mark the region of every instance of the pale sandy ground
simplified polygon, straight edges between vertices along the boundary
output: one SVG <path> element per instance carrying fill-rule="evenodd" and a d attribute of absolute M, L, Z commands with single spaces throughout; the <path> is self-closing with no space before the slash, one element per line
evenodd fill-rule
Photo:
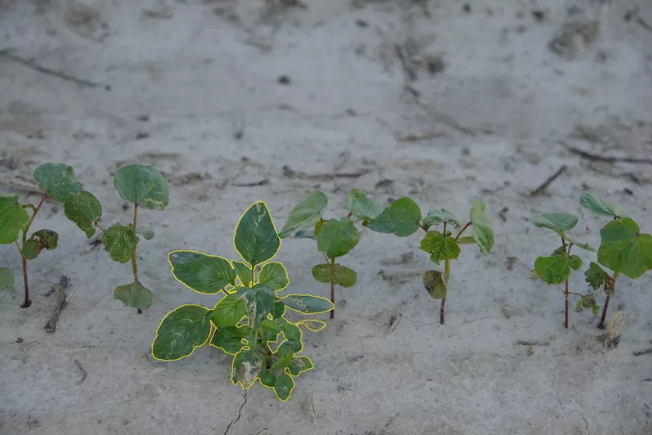
<path fill-rule="evenodd" d="M 423 1 L 305 0 L 306 9 L 256 0 L 227 1 L 119 0 L 52 1 L 0 0 L 0 47 L 43 66 L 110 87 L 86 87 L 46 75 L 0 55 L 0 181 L 27 185 L 35 166 L 46 161 L 67 161 L 105 206 L 105 223 L 130 219 L 112 185 L 112 172 L 126 162 L 152 163 L 164 171 L 171 185 L 170 207 L 164 212 L 142 212 L 141 221 L 156 228 L 157 238 L 141 244 L 141 278 L 157 294 L 153 307 L 141 316 L 112 299 L 113 286 L 129 282 L 129 267 L 112 262 L 63 216 L 61 207 L 48 202 L 36 225 L 61 232 L 60 248 L 30 263 L 34 304 L 29 310 L 19 309 L 22 283 L 0 295 L 0 434 L 37 434 L 224 434 L 228 434 L 652 435 L 652 355 L 633 356 L 633 351 L 649 347 L 652 338 L 650 273 L 636 282 L 623 278 L 611 305 L 627 317 L 620 347 L 606 352 L 591 313 L 572 314 L 570 331 L 562 328 L 563 299 L 557 290 L 527 278 L 535 257 L 556 247 L 556 238 L 526 222 L 534 212 L 570 210 L 583 218 L 574 233 L 597 245 L 602 220 L 578 209 L 580 192 L 591 189 L 619 203 L 650 232 L 652 165 L 591 162 L 567 151 L 570 145 L 602 155 L 649 157 L 652 150 L 652 10 L 650 1 L 470 1 L 470 10 L 451 0 Z M 417 272 L 432 266 L 418 249 L 419 235 L 403 239 L 364 231 L 362 243 L 342 262 L 360 271 L 357 286 L 340 292 L 337 317 L 322 334 L 306 334 L 306 351 L 317 367 L 299 378 L 291 401 L 279 404 L 270 391 L 257 386 L 246 394 L 229 382 L 230 359 L 209 347 L 178 363 L 157 363 L 148 353 L 159 320 L 179 303 L 214 303 L 217 298 L 197 296 L 173 280 L 165 257 L 171 249 L 189 248 L 236 258 L 230 238 L 237 218 L 253 200 L 266 200 L 280 225 L 300 196 L 317 187 L 330 194 L 332 212 L 341 216 L 346 189 L 360 187 L 382 201 L 409 194 L 426 210 L 442 206 L 465 216 L 474 196 L 485 200 L 497 231 L 494 253 L 484 258 L 468 246 L 453 269 L 446 327 L 437 323 L 438 303 L 427 296 Z M 313 282 L 309 269 L 321 259 L 310 241 L 286 240 L 278 256 L 289 268 L 292 291 L 327 295 L 327 287 Z M 56 299 L 45 295 L 63 274 L 70 279 L 73 293 L 53 336 L 42 330 Z M 569 169 L 539 197 L 526 196 L 564 163 Z M 0 247 L 2 264 L 19 271 L 19 258 L 11 245 Z M 412 60 L 416 77 L 410 81 L 395 50 L 398 43 Z M 575 36 L 548 47 L 568 22 L 579 22 Z M 284 167 L 310 175 L 366 173 L 356 178 L 294 177 Z M 382 265 L 407 251 L 415 254 L 405 265 Z M 531 348 L 513 344 L 518 340 L 538 340 L 550 344 Z M 576 273 L 571 284 L 584 292 L 583 275 Z M 393 331 L 387 327 L 392 317 L 401 319 Z M 267 180 L 258 187 L 237 186 Z M 285 74 L 290 84 L 277 82 Z"/>

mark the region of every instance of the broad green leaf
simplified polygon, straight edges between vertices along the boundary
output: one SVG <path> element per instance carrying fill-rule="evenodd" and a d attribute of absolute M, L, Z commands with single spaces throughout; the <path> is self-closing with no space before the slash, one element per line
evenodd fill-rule
<path fill-rule="evenodd" d="M 167 182 L 161 173 L 155 167 L 144 165 L 135 164 L 121 167 L 115 174 L 114 185 L 123 199 L 147 209 L 158 210 L 163 210 L 168 205 L 169 199 L 168 187 Z"/>
<path fill-rule="evenodd" d="M 249 266 L 242 262 L 236 261 L 232 261 L 232 265 L 235 271 L 238 278 L 243 286 L 247 287 L 251 286 L 252 274 L 252 270 Z"/>
<path fill-rule="evenodd" d="M 292 323 L 288 322 L 283 324 L 281 328 L 285 338 L 287 341 L 300 344 L 299 350 L 294 352 L 300 351 L 302 344 L 302 333 L 299 327 Z"/>
<path fill-rule="evenodd" d="M 561 213 L 542 213 L 544 214 L 537 215 L 531 218 L 531 222 L 537 227 L 550 229 L 554 231 L 563 238 L 565 238 L 565 232 L 575 227 L 578 221 L 577 217 L 571 214 Z"/>
<path fill-rule="evenodd" d="M 360 190 L 355 188 L 348 191 L 346 198 L 346 207 L 349 212 L 356 217 L 364 221 L 368 221 L 376 218 L 382 211 L 380 204 L 367 196 Z"/>
<path fill-rule="evenodd" d="M 265 364 L 262 364 L 261 371 L 259 375 L 260 383 L 265 386 L 271 388 L 273 388 L 276 382 L 276 377 L 271 371 L 267 370 Z"/>
<path fill-rule="evenodd" d="M 576 255 L 571 255 L 569 261 L 570 259 L 570 267 L 574 270 L 579 270 L 582 266 L 582 261 L 580 257 Z"/>
<path fill-rule="evenodd" d="M 432 231 L 427 233 L 421 243 L 420 248 L 426 252 L 431 254 L 431 260 L 437 264 L 441 261 L 449 259 L 449 260 L 458 258 L 461 250 L 456 241 L 451 236 L 444 237 L 441 233 Z"/>
<path fill-rule="evenodd" d="M 312 361 L 306 356 L 300 356 L 293 359 L 289 367 L 289 370 L 292 376 L 298 376 L 302 373 L 306 371 L 311 370 L 313 367 Z"/>
<path fill-rule="evenodd" d="M 452 213 L 444 209 L 438 209 L 436 210 L 431 210 L 425 218 L 423 218 L 422 225 L 427 229 L 435 225 L 443 224 L 445 222 L 450 225 L 457 228 L 461 226 L 459 219 Z"/>
<path fill-rule="evenodd" d="M 607 277 L 607 273 L 595 262 L 591 262 L 589 268 L 584 273 L 586 277 L 585 280 L 589 286 L 594 289 L 598 289 L 604 284 Z"/>
<path fill-rule="evenodd" d="M 215 294 L 224 289 L 230 285 L 235 285 L 236 273 L 229 261 L 221 257 L 208 255 L 200 252 L 185 250 L 177 250 L 170 253 L 168 257 L 174 277 L 179 281 L 191 289 L 199 293 L 206 294 Z"/>
<path fill-rule="evenodd" d="M 283 264 L 276 262 L 270 262 L 261 268 L 258 278 L 259 282 L 266 284 L 273 288 L 276 291 L 280 291 L 286 288 L 289 284 L 289 279 L 287 271 Z"/>
<path fill-rule="evenodd" d="M 314 226 L 321 218 L 323 212 L 328 204 L 327 195 L 320 191 L 315 191 L 305 196 L 293 209 L 287 221 L 279 234 L 282 239 L 290 235 L 297 229 Z"/>
<path fill-rule="evenodd" d="M 257 327 L 261 321 L 267 317 L 271 312 L 276 298 L 274 290 L 270 287 L 267 287 L 258 285 L 253 289 L 247 289 L 241 296 L 244 300 L 247 313 L 250 318 L 253 327 Z"/>
<path fill-rule="evenodd" d="M 596 252 L 596 250 L 592 247 L 589 244 L 580 242 L 568 236 L 566 236 L 566 241 L 567 241 L 580 248 L 584 250 L 586 250 L 590 252 Z"/>
<path fill-rule="evenodd" d="M 88 238 L 92 237 L 95 233 L 95 229 L 93 225 L 102 215 L 102 209 L 101 205 L 95 196 L 86 191 L 80 191 L 72 194 L 64 201 L 64 212 L 67 218 L 76 224 L 81 230 L 85 232 Z"/>
<path fill-rule="evenodd" d="M 234 239 L 235 247 L 242 258 L 251 265 L 255 265 L 260 264 L 274 257 L 280 248 L 280 239 L 276 232 L 271 216 L 267 207 L 263 202 L 260 201 L 253 204 L 249 208 L 242 216 L 236 228 Z"/>
<path fill-rule="evenodd" d="M 211 330 L 211 326 L 209 318 L 210 314 L 209 310 L 202 306 L 196 305 L 182 305 L 166 315 L 157 329 L 155 338 L 152 347 L 152 354 L 156 359 L 166 361 L 174 361 L 191 355 L 195 349 L 202 346 L 208 341 Z"/>
<path fill-rule="evenodd" d="M 277 334 L 281 332 L 282 326 L 277 322 L 273 320 L 265 319 L 263 320 L 262 320 L 260 324 L 260 328 L 264 331 L 268 333 Z M 273 341 L 275 340 L 271 340 L 269 341 Z"/>
<path fill-rule="evenodd" d="M 0 267 L 0 291 L 7 289 L 11 289 L 13 286 L 14 282 L 14 278 L 12 272 L 7 268 L 2 267 L 1 269 Z"/>
<path fill-rule="evenodd" d="M 591 192 L 592 193 L 583 193 L 580 197 L 580 205 L 585 208 L 599 215 L 613 217 L 624 217 L 625 213 L 621 207 L 606 200 L 599 198 L 596 194 Z"/>
<path fill-rule="evenodd" d="M 324 264 L 320 264 L 313 267 L 312 272 L 313 277 L 316 281 L 324 283 L 331 283 L 331 272 L 334 284 L 340 285 L 345 288 L 354 286 L 357 281 L 357 273 L 353 270 L 347 267 L 339 265 Z"/>
<path fill-rule="evenodd" d="M 343 256 L 352 250 L 358 243 L 360 239 L 360 234 L 352 221 L 345 217 L 339 220 L 332 219 L 324 223 L 317 236 L 318 250 L 325 253 L 330 258 L 335 258 Z"/>
<path fill-rule="evenodd" d="M 472 223 L 472 236 L 480 249 L 481 253 L 485 254 L 489 253 L 494 243 L 494 234 L 492 224 L 485 211 L 485 206 L 482 202 L 475 200 L 470 212 L 470 219 Z"/>
<path fill-rule="evenodd" d="M 295 233 L 294 238 L 299 239 L 311 239 L 316 240 L 316 236 L 313 228 L 310 230 L 300 230 Z"/>
<path fill-rule="evenodd" d="M 0 197 L 0 243 L 5 244 L 14 243 L 19 237 L 19 233 L 25 229 L 29 220 L 29 215 L 25 210 L 18 202 L 18 195 L 13 195 L 9 196 Z"/>
<path fill-rule="evenodd" d="M 258 355 L 252 350 L 245 346 L 233 359 L 232 373 L 231 377 L 233 384 L 240 384 L 243 389 L 247 389 L 253 385 L 261 372 L 262 365 L 262 361 Z"/>
<path fill-rule="evenodd" d="M 133 282 L 133 283 L 116 287 L 114 291 L 114 298 L 122 302 L 126 306 L 144 310 L 148 309 L 152 305 L 153 299 L 153 293 L 141 284 L 137 282 Z"/>
<path fill-rule="evenodd" d="M 434 270 L 429 270 L 424 274 L 423 281 L 425 287 L 432 298 L 437 299 L 442 299 L 446 297 L 447 291 L 447 286 L 444 280 L 443 274 L 441 272 Z"/>
<path fill-rule="evenodd" d="M 636 279 L 652 268 L 652 237 L 648 234 L 641 234 L 639 226 L 630 218 L 623 218 L 609 222 L 601 229 L 601 245 L 598 251 L 598 262 L 616 272 L 619 272 L 633 279 Z"/>
<path fill-rule="evenodd" d="M 292 295 L 289 295 L 281 299 L 286 306 L 290 309 L 296 311 L 306 314 L 316 314 L 328 312 L 335 308 L 332 302 L 325 298 L 309 295 L 301 295 L 296 294 Z"/>
<path fill-rule="evenodd" d="M 46 163 L 35 169 L 33 176 L 42 191 L 46 193 L 49 197 L 63 203 L 71 194 L 82 190 L 82 185 L 77 180 L 72 167 L 66 164 Z"/>
<path fill-rule="evenodd" d="M 50 250 L 56 249 L 58 245 L 58 234 L 51 230 L 44 230 L 35 231 L 24 244 L 22 248 L 22 253 L 25 258 L 30 260 L 36 258 L 43 249 Z"/>
<path fill-rule="evenodd" d="M 136 233 L 142 236 L 146 240 L 152 240 L 155 236 L 155 232 L 152 228 L 146 227 L 139 225 L 137 229 Z"/>
<path fill-rule="evenodd" d="M 281 299 L 277 297 L 272 307 L 272 311 L 270 313 L 273 319 L 278 319 L 282 318 L 285 313 L 285 305 Z"/>
<path fill-rule="evenodd" d="M 121 263 L 125 263 L 129 261 L 136 250 L 139 239 L 136 235 L 131 224 L 124 226 L 117 224 L 108 228 L 103 234 L 104 250 L 109 253 L 112 260 L 117 261 Z"/>
<path fill-rule="evenodd" d="M 277 376 L 276 381 L 274 385 L 274 389 L 276 396 L 279 400 L 283 402 L 288 400 L 294 388 L 294 381 L 291 376 L 290 376 L 284 372 Z"/>
<path fill-rule="evenodd" d="M 211 322 L 219 329 L 235 326 L 239 323 L 246 314 L 245 301 L 235 294 L 229 294 L 219 301 L 216 305 L 210 317 Z"/>
<path fill-rule="evenodd" d="M 539 277 L 545 282 L 549 284 L 560 284 L 564 282 L 569 278 L 571 270 L 570 260 L 567 256 L 561 255 L 556 255 L 548 257 L 538 257 L 535 262 L 535 269 Z"/>
<path fill-rule="evenodd" d="M 218 329 L 211 339 L 210 345 L 223 350 L 226 354 L 235 355 L 246 345 L 241 341 L 248 337 L 251 329 L 247 324 L 246 326 L 238 327 L 232 326 Z"/>
<path fill-rule="evenodd" d="M 407 197 L 403 197 L 394 201 L 387 207 L 374 219 L 367 223 L 367 227 L 372 230 L 381 233 L 392 233 L 400 237 L 406 237 L 411 235 L 418 230 L 421 219 L 421 212 L 419 207 L 414 201 Z"/>
<path fill-rule="evenodd" d="M 471 236 L 467 236 L 465 237 L 461 237 L 458 239 L 457 240 L 458 245 L 465 245 L 474 244 L 476 243 L 474 238 Z"/>

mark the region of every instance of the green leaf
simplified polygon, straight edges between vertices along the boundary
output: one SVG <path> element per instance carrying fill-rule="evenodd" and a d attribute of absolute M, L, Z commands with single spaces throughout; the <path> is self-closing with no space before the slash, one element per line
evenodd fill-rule
<path fill-rule="evenodd" d="M 641 234 L 639 226 L 630 218 L 623 218 L 609 222 L 601 229 L 601 245 L 598 251 L 598 262 L 616 272 L 619 272 L 633 279 L 636 279 L 652 268 L 652 237 L 648 234 Z"/>
<path fill-rule="evenodd" d="M 295 233 L 294 238 L 299 239 L 311 239 L 316 240 L 316 236 L 313 228 L 310 230 L 300 230 Z"/>
<path fill-rule="evenodd" d="M 294 358 L 289 366 L 289 370 L 292 376 L 298 376 L 303 372 L 311 370 L 313 367 L 312 361 L 306 356 L 299 356 L 301 357 Z"/>
<path fill-rule="evenodd" d="M 597 304 L 596 302 L 593 294 L 589 294 L 582 297 L 581 297 L 576 306 L 576 311 L 581 313 L 584 309 L 589 308 L 594 309 Z"/>
<path fill-rule="evenodd" d="M 381 214 L 382 209 L 379 203 L 365 195 L 361 190 L 355 188 L 348 191 L 346 198 L 346 207 L 349 212 L 356 217 L 364 221 L 368 221 L 374 219 Z"/>
<path fill-rule="evenodd" d="M 308 329 L 313 332 L 318 332 L 324 329 L 327 325 L 325 322 L 319 320 L 311 319 L 306 319 L 298 322 L 297 325 L 301 324 L 302 325 L 303 325 Z"/>
<path fill-rule="evenodd" d="M 328 202 L 327 195 L 320 191 L 315 191 L 305 196 L 293 209 L 287 221 L 279 234 L 282 239 L 290 235 L 297 229 L 314 226 L 321 218 L 323 212 L 327 206 Z"/>
<path fill-rule="evenodd" d="M 235 285 L 236 273 L 229 261 L 221 257 L 209 255 L 201 252 L 186 250 L 171 251 L 168 257 L 174 277 L 180 282 L 192 290 L 202 294 L 214 294 L 220 292 L 230 285 Z"/>
<path fill-rule="evenodd" d="M 114 298 L 122 302 L 125 306 L 145 310 L 151 306 L 153 301 L 153 293 L 141 284 L 137 282 L 133 282 L 132 284 L 117 286 L 114 291 Z"/>
<path fill-rule="evenodd" d="M 296 311 L 306 314 L 318 314 L 328 312 L 335 308 L 332 302 L 325 298 L 309 295 L 304 295 L 292 294 L 281 299 L 286 306 L 290 309 Z"/>
<path fill-rule="evenodd" d="M 580 197 L 580 205 L 585 208 L 599 215 L 613 217 L 624 217 L 625 213 L 621 207 L 606 200 L 600 198 L 594 193 L 583 193 Z"/>
<path fill-rule="evenodd" d="M 299 344 L 299 350 L 295 350 L 295 352 L 301 351 L 302 343 L 302 333 L 299 327 L 292 323 L 288 322 L 283 324 L 281 328 L 282 331 L 286 340 L 290 342 Z"/>
<path fill-rule="evenodd" d="M 156 335 L 152 347 L 152 354 L 156 359 L 166 361 L 174 361 L 191 355 L 195 349 L 202 346 L 208 341 L 211 330 L 211 325 L 209 319 L 210 311 L 202 306 L 189 304 L 180 306 L 166 315 L 157 329 Z"/>
<path fill-rule="evenodd" d="M 0 291 L 7 289 L 11 289 L 13 286 L 14 282 L 14 278 L 12 272 L 7 268 L 2 267 L 1 269 L 0 267 Z"/>
<path fill-rule="evenodd" d="M 441 272 L 434 270 L 428 270 L 424 275 L 423 279 L 423 283 L 426 289 L 432 298 L 437 299 L 442 299 L 446 297 L 447 291 L 447 286 L 444 280 L 443 275 Z"/>
<path fill-rule="evenodd" d="M 234 240 L 235 247 L 242 258 L 251 265 L 260 264 L 274 257 L 280 248 L 280 239 L 276 232 L 271 216 L 267 207 L 263 202 L 259 201 L 251 205 L 243 215 L 237 225 Z"/>
<path fill-rule="evenodd" d="M 134 164 L 121 167 L 115 174 L 114 185 L 123 199 L 147 209 L 158 210 L 163 210 L 168 205 L 169 199 L 168 186 L 166 181 L 162 174 L 154 167 L 145 165 Z"/>
<path fill-rule="evenodd" d="M 82 190 L 82 185 L 77 180 L 72 167 L 66 164 L 46 163 L 35 169 L 33 176 L 42 191 L 47 193 L 47 196 L 63 203 L 71 194 Z"/>
<path fill-rule="evenodd" d="M 64 212 L 67 218 L 76 224 L 81 230 L 85 232 L 88 238 L 92 237 L 95 233 L 94 223 L 99 220 L 102 215 L 102 208 L 100 203 L 94 195 L 86 191 L 80 191 L 72 194 L 64 201 Z"/>
<path fill-rule="evenodd" d="M 554 231 L 563 238 L 565 238 L 565 232 L 575 227 L 578 221 L 577 217 L 571 214 L 561 213 L 544 213 L 533 217 L 532 216 L 531 222 L 537 227 L 550 229 Z"/>
<path fill-rule="evenodd" d="M 461 237 L 458 239 L 457 240 L 458 245 L 465 245 L 474 244 L 476 243 L 474 238 L 472 236 L 469 236 L 465 237 Z"/>
<path fill-rule="evenodd" d="M 136 250 L 139 239 L 136 235 L 131 224 L 124 226 L 117 224 L 110 227 L 104 232 L 102 237 L 105 251 L 109 253 L 112 260 L 122 263 L 125 263 L 129 261 Z"/>
<path fill-rule="evenodd" d="M 241 327 L 232 326 L 218 329 L 211 339 L 210 345 L 223 350 L 226 354 L 235 355 L 246 345 L 241 341 L 248 337 L 251 329 L 247 324 Z"/>
<path fill-rule="evenodd" d="M 139 225 L 137 229 L 136 233 L 142 236 L 146 240 L 152 240 L 155 236 L 155 232 L 152 228 L 146 227 Z"/>
<path fill-rule="evenodd" d="M 257 285 L 255 289 L 249 289 L 245 290 L 241 297 L 244 298 L 246 310 L 253 327 L 257 327 L 263 319 L 265 319 L 271 312 L 276 298 L 274 290 L 270 287 Z"/>
<path fill-rule="evenodd" d="M 281 332 L 282 325 L 275 321 L 267 319 L 263 319 L 260 324 L 260 328 L 264 331 L 271 334 L 275 335 Z M 276 341 L 274 340 L 268 340 L 271 341 Z"/>
<path fill-rule="evenodd" d="M 561 255 L 555 255 L 548 257 L 538 257 L 535 262 L 535 269 L 539 277 L 545 282 L 549 284 L 560 284 L 564 282 L 569 278 L 571 270 L 570 260 L 567 256 Z"/>
<path fill-rule="evenodd" d="M 331 273 L 334 284 L 340 285 L 345 288 L 352 287 L 357 281 L 357 273 L 353 270 L 347 267 L 339 265 L 324 264 L 320 264 L 313 267 L 312 272 L 313 277 L 316 281 L 324 283 L 331 283 Z"/>
<path fill-rule="evenodd" d="M 392 233 L 400 237 L 406 237 L 411 235 L 418 230 L 421 219 L 421 212 L 419 206 L 410 198 L 404 197 L 394 201 L 387 207 L 374 219 L 367 223 L 367 227 L 373 231 L 381 233 Z"/>
<path fill-rule="evenodd" d="M 574 270 L 579 270 L 582 266 L 582 261 L 580 257 L 576 255 L 571 255 L 569 261 L 570 259 L 570 267 Z"/>
<path fill-rule="evenodd" d="M 259 375 L 260 383 L 265 386 L 271 388 L 273 388 L 276 382 L 276 377 L 271 371 L 267 370 L 265 364 L 262 364 L 261 371 Z"/>
<path fill-rule="evenodd" d="M 289 284 L 289 280 L 288 273 L 284 265 L 278 262 L 271 262 L 262 267 L 259 273 L 258 279 L 260 283 L 266 284 L 273 288 L 276 291 L 280 291 L 286 288 Z"/>
<path fill-rule="evenodd" d="M 22 206 L 18 202 L 18 195 L 8 196 L 0 197 L 0 244 L 7 244 L 14 243 L 19 237 L 19 233 L 25 229 L 30 218 L 28 214 Z"/>
<path fill-rule="evenodd" d="M 454 239 L 450 236 L 444 237 L 440 232 L 427 232 L 419 247 L 426 252 L 431 254 L 431 260 L 437 264 L 443 260 L 457 259 L 461 251 L 460 247 Z"/>
<path fill-rule="evenodd" d="M 590 252 L 596 252 L 596 250 L 588 244 L 580 242 L 568 236 L 565 236 L 566 240 L 576 246 L 584 250 L 586 250 Z"/>
<path fill-rule="evenodd" d="M 43 249 L 52 250 L 58 246 L 58 234 L 51 230 L 44 230 L 35 231 L 24 244 L 22 248 L 22 253 L 25 258 L 31 260 L 36 258 Z"/>
<path fill-rule="evenodd" d="M 360 239 L 360 234 L 352 221 L 345 217 L 339 220 L 331 219 L 323 224 L 317 236 L 318 252 L 324 252 L 330 258 L 340 257 L 351 251 L 358 243 Z"/>
<path fill-rule="evenodd" d="M 280 298 L 276 298 L 274 303 L 272 307 L 272 311 L 270 313 L 273 319 L 279 319 L 283 317 L 285 313 L 285 305 L 281 299 Z"/>
<path fill-rule="evenodd" d="M 457 228 L 461 226 L 459 219 L 452 213 L 444 209 L 439 209 L 437 210 L 431 210 L 426 217 L 422 220 L 422 225 L 427 229 L 435 225 L 446 223 Z"/>
<path fill-rule="evenodd" d="M 594 289 L 600 288 L 605 282 L 605 279 L 609 276 L 596 262 L 591 262 L 589 268 L 584 273 L 586 277 L 585 280 L 588 284 L 588 285 Z"/>
<path fill-rule="evenodd" d="M 480 249 L 481 253 L 485 254 L 489 253 L 494 243 L 494 234 L 492 224 L 485 211 L 485 206 L 482 202 L 475 200 L 470 212 L 470 219 L 472 223 L 472 236 Z"/>
<path fill-rule="evenodd" d="M 288 400 L 294 388 L 294 381 L 291 376 L 290 376 L 284 372 L 276 377 L 276 381 L 274 385 L 274 389 L 276 396 L 279 400 L 283 402 Z"/>
<path fill-rule="evenodd" d="M 235 271 L 238 278 L 243 286 L 247 287 L 251 286 L 252 270 L 249 266 L 242 262 L 236 261 L 232 261 L 232 265 Z"/>
<path fill-rule="evenodd" d="M 211 322 L 219 329 L 235 326 L 239 323 L 246 314 L 245 301 L 235 294 L 228 294 L 216 304 L 210 317 Z"/>
<path fill-rule="evenodd" d="M 231 378 L 233 383 L 237 385 L 239 383 L 243 389 L 247 389 L 253 385 L 261 372 L 262 365 L 262 361 L 258 355 L 252 350 L 245 346 L 234 358 L 233 361 Z"/>

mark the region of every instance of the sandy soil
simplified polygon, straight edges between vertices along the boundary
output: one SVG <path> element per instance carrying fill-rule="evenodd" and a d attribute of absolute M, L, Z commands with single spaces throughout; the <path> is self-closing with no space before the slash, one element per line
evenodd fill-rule
<path fill-rule="evenodd" d="M 140 316 L 113 299 L 112 288 L 129 280 L 129 266 L 114 263 L 63 216 L 61 206 L 48 202 L 35 225 L 60 232 L 60 248 L 30 263 L 34 305 L 20 310 L 22 282 L 0 295 L 0 434 L 207 434 L 486 435 L 491 434 L 650 435 L 652 431 L 652 355 L 633 356 L 633 351 L 649 347 L 652 336 L 650 274 L 636 281 L 621 280 L 611 311 L 622 310 L 626 321 L 620 346 L 605 351 L 593 315 L 572 313 L 570 330 L 562 328 L 563 297 L 553 288 L 527 278 L 535 257 L 556 247 L 557 239 L 526 222 L 537 211 L 570 211 L 583 217 L 574 234 L 597 245 L 602 221 L 579 209 L 578 195 L 589 188 L 619 203 L 650 232 L 652 165 L 592 161 L 571 151 L 573 147 L 599 155 L 649 157 L 652 150 L 652 4 L 648 1 L 477 0 L 464 5 L 458 1 L 304 0 L 300 3 L 253 0 L 30 1 L 4 0 L 0 2 L 0 50 L 13 49 L 0 55 L 0 181 L 29 186 L 32 170 L 43 161 L 63 161 L 73 165 L 82 183 L 104 203 L 105 223 L 130 219 L 111 183 L 115 169 L 128 161 L 156 165 L 167 175 L 171 190 L 170 206 L 163 212 L 142 212 L 140 221 L 157 229 L 156 239 L 141 243 L 141 278 L 156 294 L 152 308 Z M 229 382 L 230 360 L 213 348 L 200 349 L 188 360 L 159 364 L 148 353 L 159 320 L 172 308 L 188 302 L 214 303 L 217 298 L 194 294 L 173 280 L 165 257 L 170 250 L 189 248 L 236 258 L 230 238 L 239 215 L 256 199 L 267 201 L 278 224 L 283 223 L 293 204 L 310 189 L 321 188 L 331 197 L 331 213 L 342 215 L 345 190 L 357 186 L 382 201 L 409 194 L 425 209 L 444 207 L 465 216 L 474 197 L 485 200 L 497 231 L 495 251 L 486 258 L 467 247 L 453 269 L 446 327 L 438 324 L 438 304 L 423 290 L 420 274 L 432 264 L 418 249 L 419 235 L 403 239 L 364 231 L 362 243 L 342 261 L 360 272 L 357 286 L 339 293 L 337 317 L 322 333 L 306 335 L 306 349 L 317 368 L 300 377 L 290 402 L 278 403 L 272 392 L 258 386 L 245 393 Z M 328 287 L 313 282 L 309 269 L 321 260 L 310 241 L 287 240 L 279 253 L 291 276 L 290 291 L 327 295 Z M 72 294 L 54 335 L 42 329 L 57 301 L 50 288 L 64 275 L 69 278 Z M 0 246 L 2 264 L 19 271 L 19 259 L 12 245 Z M 81 84 L 40 72 L 16 58 L 90 82 Z M 527 195 L 563 165 L 568 167 L 540 196 Z M 383 265 L 409 251 L 415 256 L 404 264 Z M 583 292 L 583 275 L 574 274 L 571 285 Z M 544 342 L 531 348 L 515 344 L 519 339 Z M 23 197 L 36 202 L 38 196 L 19 190 Z"/>

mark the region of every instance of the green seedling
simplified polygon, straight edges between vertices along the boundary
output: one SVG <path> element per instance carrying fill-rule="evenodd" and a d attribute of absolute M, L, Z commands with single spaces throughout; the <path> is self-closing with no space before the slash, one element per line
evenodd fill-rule
<path fill-rule="evenodd" d="M 494 234 L 492 224 L 485 211 L 485 205 L 478 200 L 474 201 L 470 214 L 470 220 L 462 226 L 460 220 L 452 213 L 444 209 L 432 210 L 422 220 L 422 214 L 418 205 L 411 198 L 404 197 L 394 201 L 388 206 L 376 217 L 365 223 L 365 226 L 374 231 L 382 233 L 391 233 L 401 237 L 412 236 L 420 227 L 426 234 L 420 245 L 421 249 L 429 254 L 432 261 L 437 264 L 444 260 L 444 272 L 436 270 L 430 270 L 425 273 L 423 279 L 424 285 L 431 297 L 441 300 L 440 309 L 440 323 L 445 324 L 445 303 L 451 271 L 451 262 L 459 257 L 461 251 L 460 244 L 476 244 L 482 254 L 489 254 L 494 242 Z M 465 231 L 471 227 L 472 236 L 463 237 Z M 442 224 L 442 231 L 431 229 Z M 455 235 L 449 230 L 452 228 L 459 229 Z"/>
<path fill-rule="evenodd" d="M 568 329 L 569 319 L 569 294 L 580 297 L 575 311 L 580 312 L 587 308 L 591 308 L 594 314 L 598 314 L 600 306 L 596 303 L 594 294 L 582 294 L 569 291 L 569 279 L 572 270 L 579 270 L 582 266 L 582 261 L 579 256 L 571 254 L 571 249 L 575 246 L 591 252 L 597 252 L 589 245 L 575 240 L 566 235 L 566 231 L 573 229 L 578 222 L 578 218 L 572 214 L 560 213 L 543 213 L 532 218 L 531 222 L 537 227 L 551 229 L 561 238 L 561 246 L 554 250 L 550 256 L 541 256 L 536 259 L 535 264 L 534 275 L 549 284 L 556 285 L 565 284 L 563 292 L 565 299 L 565 315 L 564 326 Z"/>
<path fill-rule="evenodd" d="M 152 347 L 152 355 L 159 361 L 174 361 L 190 356 L 195 349 L 209 343 L 232 357 L 231 382 L 248 390 L 257 380 L 265 387 L 274 389 L 277 398 L 282 401 L 288 400 L 294 388 L 294 378 L 313 368 L 312 360 L 300 354 L 303 349 L 301 326 L 313 331 L 319 331 L 327 325 L 317 319 L 304 319 L 294 323 L 285 318 L 287 309 L 304 314 L 318 314 L 330 311 L 335 307 L 329 300 L 311 295 L 291 294 L 282 297 L 277 294 L 290 284 L 286 268 L 280 262 L 270 262 L 280 249 L 281 243 L 267 206 L 262 202 L 255 202 L 242 216 L 235 230 L 234 246 L 243 261 L 230 261 L 220 257 L 189 250 L 176 250 L 168 255 L 174 277 L 188 288 L 201 294 L 217 294 L 221 292 L 225 295 L 212 309 L 192 304 L 182 305 L 166 315 L 158 327 Z"/>
<path fill-rule="evenodd" d="M 361 236 L 355 224 L 355 220 L 360 220 L 364 225 L 381 214 L 381 207 L 376 201 L 368 197 L 358 189 L 351 189 L 346 196 L 347 216 L 336 219 L 323 220 L 323 215 L 328 203 L 327 195 L 320 191 L 315 191 L 307 195 L 293 208 L 288 219 L 279 235 L 283 238 L 293 235 L 297 238 L 309 238 L 317 241 L 317 249 L 324 254 L 325 263 L 316 265 L 312 269 L 313 278 L 318 282 L 330 284 L 330 294 L 331 302 L 335 305 L 335 284 L 346 288 L 354 286 L 357 281 L 357 272 L 338 263 L 336 259 L 349 253 L 359 242 Z M 335 311 L 332 310 L 329 317 L 333 320 Z"/>
<path fill-rule="evenodd" d="M 43 250 L 51 251 L 57 247 L 59 239 L 58 235 L 54 230 L 42 229 L 29 234 L 36 217 L 46 200 L 52 200 L 63 204 L 66 217 L 77 225 L 90 238 L 95 232 L 93 226 L 101 216 L 102 210 L 100 203 L 91 193 L 83 190 L 82 186 L 77 180 L 72 167 L 64 164 L 52 163 L 45 163 L 34 170 L 33 176 L 42 192 L 42 196 L 37 206 L 27 203 L 19 203 L 17 195 L 4 196 L 0 197 L 0 244 L 15 244 L 21 257 L 24 286 L 24 300 L 21 308 L 28 308 L 31 304 L 28 279 L 27 262 L 38 257 Z M 13 287 L 14 282 L 14 276 L 8 268 L 0 268 L 0 290 Z"/>
<path fill-rule="evenodd" d="M 580 205 L 596 214 L 612 218 L 600 231 L 601 239 L 601 244 L 598 250 L 598 263 L 590 263 L 590 268 L 585 271 L 586 281 L 590 287 L 597 289 L 602 286 L 606 294 L 606 297 L 599 327 L 604 329 L 610 298 L 614 294 L 616 282 L 620 275 L 624 275 L 632 279 L 637 279 L 652 267 L 652 235 L 641 233 L 638 224 L 632 219 L 626 216 L 622 208 L 608 201 L 602 199 L 593 193 L 583 193 L 580 198 Z M 600 265 L 612 270 L 613 274 L 607 273 Z"/>

